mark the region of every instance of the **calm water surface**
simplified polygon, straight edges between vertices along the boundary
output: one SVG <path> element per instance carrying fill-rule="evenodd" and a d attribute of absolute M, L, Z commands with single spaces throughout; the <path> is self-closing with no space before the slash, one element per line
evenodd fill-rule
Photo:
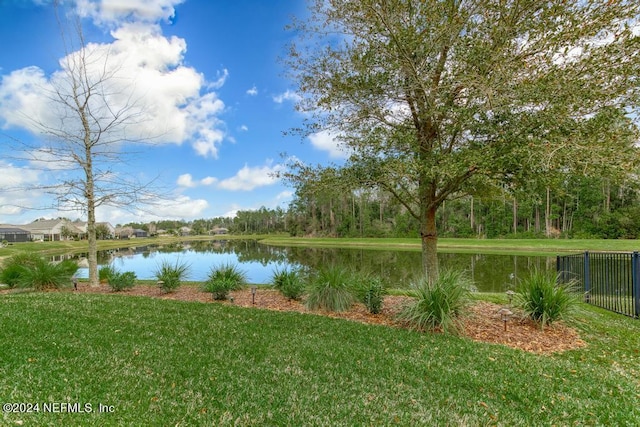
<path fill-rule="evenodd" d="M 417 251 L 284 247 L 269 246 L 253 241 L 234 241 L 215 241 L 189 242 L 164 246 L 147 246 L 99 252 L 99 265 L 111 265 L 121 271 L 134 271 L 139 279 L 154 279 L 154 272 L 162 262 L 190 264 L 191 273 L 188 280 L 201 281 L 205 280 L 211 268 L 223 264 L 235 264 L 246 272 L 250 283 L 268 284 L 274 270 L 292 266 L 303 266 L 314 270 L 327 265 L 337 265 L 352 268 L 357 271 L 374 273 L 384 278 L 392 288 L 406 288 L 410 281 L 421 273 L 421 253 Z M 515 286 L 517 278 L 525 275 L 534 268 L 545 270 L 555 268 L 555 257 L 541 257 L 506 255 L 439 253 L 440 266 L 467 270 L 479 291 L 502 292 Z M 80 268 L 79 277 L 88 277 L 87 268 Z"/>

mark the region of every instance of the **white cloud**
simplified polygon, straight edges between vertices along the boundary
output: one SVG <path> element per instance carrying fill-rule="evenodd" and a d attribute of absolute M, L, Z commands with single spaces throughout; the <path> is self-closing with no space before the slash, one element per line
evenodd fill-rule
<path fill-rule="evenodd" d="M 285 101 L 297 102 L 302 99 L 301 98 L 298 94 L 292 91 L 288 90 L 287 91 L 281 94 L 277 95 L 273 97 L 274 102 L 281 104 Z"/>
<path fill-rule="evenodd" d="M 316 149 L 327 152 L 331 158 L 342 159 L 346 159 L 349 155 L 335 134 L 328 131 L 322 131 L 308 136 L 311 143 Z"/>
<path fill-rule="evenodd" d="M 294 194 L 294 192 L 290 191 L 281 191 L 276 197 L 276 201 L 283 201 L 290 200 Z"/>
<path fill-rule="evenodd" d="M 257 87 L 254 85 L 252 88 L 247 90 L 246 93 L 247 94 L 251 96 L 256 96 L 258 93 Z"/>
<path fill-rule="evenodd" d="M 173 6 L 182 2 L 177 0 L 104 0 L 96 3 L 84 0 L 78 3 L 78 8 L 82 14 L 93 18 L 96 23 L 111 25 L 112 43 L 88 43 L 85 48 L 88 77 L 95 82 L 106 72 L 114 76 L 106 80 L 105 96 L 93 105 L 94 109 L 106 112 L 106 106 L 119 112 L 128 107 L 134 120 L 120 130 L 124 133 L 113 137 L 117 139 L 126 133 L 126 140 L 146 140 L 158 144 L 191 142 L 196 153 L 204 157 L 217 157 L 218 147 L 226 137 L 224 122 L 218 118 L 226 106 L 211 89 L 218 89 L 224 84 L 229 74 L 226 69 L 221 71 L 214 82 L 208 83 L 203 75 L 196 70 L 182 64 L 187 42 L 179 37 L 164 37 L 155 21 L 170 18 L 174 14 Z M 80 52 L 73 52 L 60 60 L 61 69 L 47 76 L 42 69 L 34 66 L 14 71 L 0 79 L 0 123 L 4 128 L 12 126 L 24 128 L 36 134 L 45 126 L 59 128 L 59 117 L 73 117 L 73 115 L 61 110 L 62 104 L 50 101 L 55 89 L 64 91 L 70 87 L 64 71 L 67 64 L 78 58 Z M 80 125 L 68 119 L 65 123 L 66 131 Z M 119 18 L 128 20 L 118 26 Z"/>
<path fill-rule="evenodd" d="M 272 175 L 284 169 L 284 165 L 277 164 L 273 166 L 269 165 L 254 167 L 250 167 L 246 165 L 237 172 L 233 177 L 222 180 L 218 185 L 218 188 L 233 191 L 250 191 L 256 188 L 275 184 L 279 180 Z"/>
<path fill-rule="evenodd" d="M 174 7 L 186 0 L 96 0 L 76 0 L 76 7 L 78 14 L 83 17 L 88 17 L 92 19 L 96 25 L 113 25 L 124 20 L 128 20 L 148 22 L 167 21 L 171 19 L 175 14 Z"/>
<path fill-rule="evenodd" d="M 219 181 L 218 180 L 218 179 L 214 177 L 207 177 L 200 180 L 201 185 L 209 186 L 214 184 Z"/>
<path fill-rule="evenodd" d="M 209 207 L 209 203 L 203 199 L 195 199 L 182 195 L 169 202 L 164 202 L 145 209 L 141 208 L 133 211 L 107 206 L 100 206 L 96 213 L 98 221 L 109 221 L 112 225 L 129 223 L 130 222 L 140 222 L 141 217 L 146 220 L 161 219 L 194 219 L 201 218 L 206 209 Z"/>
<path fill-rule="evenodd" d="M 229 73 L 227 69 L 223 69 L 222 73 L 218 72 L 217 75 L 218 78 L 214 81 L 208 83 L 207 86 L 208 89 L 220 89 L 225 83 L 229 75 Z"/>
<path fill-rule="evenodd" d="M 186 174 L 180 175 L 177 180 L 177 185 L 181 187 L 192 188 L 196 186 L 197 185 L 193 180 L 191 174 Z"/>
<path fill-rule="evenodd" d="M 187 218 L 192 219 L 201 217 L 202 214 L 209 205 L 207 201 L 203 199 L 192 199 L 186 196 L 179 196 L 171 203 L 164 203 L 160 206 L 154 207 L 154 214 L 160 218 Z"/>
<path fill-rule="evenodd" d="M 23 167 L 17 167 L 12 164 L 0 160 L 0 169 L 3 173 L 0 173 L 0 191 L 3 189 L 12 189 L 32 184 L 38 183 L 40 175 L 39 171 Z"/>
<path fill-rule="evenodd" d="M 245 125 L 241 125 L 239 129 L 241 131 L 245 132 L 249 130 L 249 128 Z"/>
<path fill-rule="evenodd" d="M 236 217 L 239 210 L 242 210 L 239 205 L 235 204 L 233 204 L 232 207 L 233 208 L 220 216 L 228 218 L 234 218 Z"/>
<path fill-rule="evenodd" d="M 30 186 L 38 184 L 41 177 L 39 171 L 24 167 L 17 167 L 10 163 L 0 160 L 0 169 L 2 172 L 0 175 L 0 223 L 23 223 L 25 210 L 31 208 L 41 205 L 42 192 L 36 190 L 27 190 Z"/>
<path fill-rule="evenodd" d="M 209 186 L 214 184 L 218 181 L 217 178 L 211 177 L 206 177 L 198 181 L 194 181 L 192 175 L 188 173 L 180 175 L 177 180 L 177 185 L 181 187 L 188 188 L 193 188 L 201 185 L 205 186 Z"/>
<path fill-rule="evenodd" d="M 14 71 L 7 75 L 4 75 L 0 81 L 0 118 L 5 129 L 12 125 L 28 128 L 32 127 L 35 119 L 47 117 L 52 110 L 48 106 L 41 95 L 51 91 L 51 86 L 43 71 L 39 68 L 33 66 Z"/>

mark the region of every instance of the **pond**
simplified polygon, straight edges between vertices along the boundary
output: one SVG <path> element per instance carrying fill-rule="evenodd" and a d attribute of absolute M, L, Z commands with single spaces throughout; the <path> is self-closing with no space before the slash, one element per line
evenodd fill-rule
<path fill-rule="evenodd" d="M 99 265 L 111 265 L 120 271 L 134 271 L 139 279 L 154 279 L 154 272 L 162 262 L 177 263 L 186 263 L 190 265 L 190 275 L 188 280 L 204 281 L 212 267 L 227 263 L 234 264 L 246 272 L 250 283 L 268 284 L 274 270 L 292 266 L 301 266 L 314 270 L 329 265 L 343 266 L 362 272 L 368 272 L 383 277 L 392 288 L 406 288 L 412 279 L 421 273 L 421 255 L 419 251 L 321 248 L 268 246 L 252 240 L 194 241 L 162 246 L 152 245 L 99 252 Z M 438 256 L 441 267 L 467 270 L 479 291 L 500 292 L 513 288 L 518 279 L 533 269 L 547 270 L 555 268 L 555 257 L 456 253 L 441 252 Z M 86 278 L 88 274 L 87 268 L 81 268 L 77 276 Z"/>

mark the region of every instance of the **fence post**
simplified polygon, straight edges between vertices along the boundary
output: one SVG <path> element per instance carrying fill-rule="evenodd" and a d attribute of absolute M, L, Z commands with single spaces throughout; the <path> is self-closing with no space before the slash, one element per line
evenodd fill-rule
<path fill-rule="evenodd" d="M 585 302 L 590 303 L 591 298 L 590 289 L 591 286 L 590 281 L 590 269 L 589 252 L 585 251 L 584 255 L 583 276 Z"/>
<path fill-rule="evenodd" d="M 635 250 L 632 255 L 632 282 L 633 288 L 634 312 L 634 317 L 640 317 L 640 254 Z"/>

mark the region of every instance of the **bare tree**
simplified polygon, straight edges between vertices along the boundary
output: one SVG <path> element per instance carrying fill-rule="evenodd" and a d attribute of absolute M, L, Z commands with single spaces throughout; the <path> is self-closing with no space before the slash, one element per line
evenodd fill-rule
<path fill-rule="evenodd" d="M 130 208 L 139 207 L 159 199 L 158 190 L 154 188 L 154 181 L 142 183 L 129 174 L 124 173 L 122 167 L 131 160 L 135 152 L 125 148 L 133 143 L 142 144 L 155 138 L 151 135 L 140 135 L 139 128 L 149 117 L 141 99 L 135 98 L 135 79 L 126 75 L 125 68 L 114 60 L 105 46 L 85 43 L 81 25 L 78 19 L 73 26 L 74 34 L 72 38 L 62 32 L 66 47 L 66 55 L 60 62 L 61 70 L 53 75 L 48 85 L 42 88 L 42 95 L 48 99 L 49 109 L 43 114 L 27 117 L 44 139 L 35 145 L 23 144 L 21 152 L 27 154 L 23 158 L 34 164 L 41 164 L 44 169 L 55 171 L 57 177 L 53 184 L 36 187 L 55 196 L 58 210 L 72 210 L 84 212 L 87 218 L 89 283 L 98 286 L 96 208 L 105 205 Z"/>

